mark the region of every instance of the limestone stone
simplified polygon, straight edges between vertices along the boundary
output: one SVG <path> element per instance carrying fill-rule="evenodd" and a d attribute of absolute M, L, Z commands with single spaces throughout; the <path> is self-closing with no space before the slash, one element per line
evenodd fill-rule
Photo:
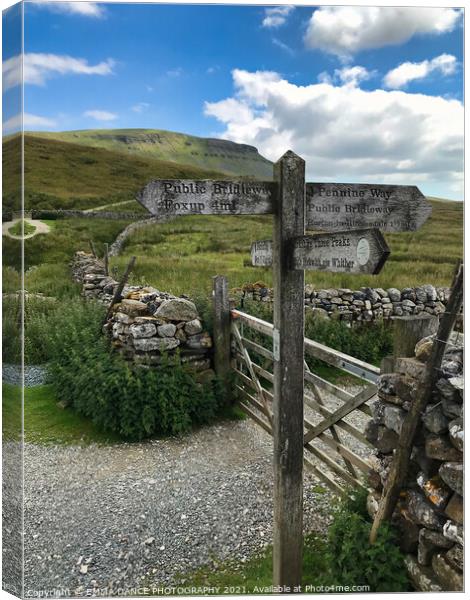
<path fill-rule="evenodd" d="M 429 405 L 426 410 L 422 416 L 422 420 L 428 430 L 436 434 L 440 434 L 446 432 L 448 429 L 448 418 L 444 415 L 442 405 L 443 404 L 439 403 L 435 405 Z"/>
<path fill-rule="evenodd" d="M 416 379 L 407 375 L 403 375 L 395 380 L 395 389 L 397 396 L 401 398 L 405 402 L 411 402 L 415 399 L 419 386 L 419 384 Z"/>
<path fill-rule="evenodd" d="M 449 432 L 449 437 L 451 442 L 456 449 L 463 452 L 464 439 L 464 435 L 463 420 L 461 416 L 449 422 L 448 426 Z"/>
<path fill-rule="evenodd" d="M 403 424 L 407 413 L 401 407 L 388 405 L 389 406 L 385 406 L 384 417 L 384 423 L 387 428 L 393 430 L 396 434 L 400 435 Z"/>
<path fill-rule="evenodd" d="M 417 482 L 419 486 L 423 491 L 428 501 L 430 502 L 439 509 L 444 509 L 450 497 L 452 492 L 438 475 L 428 478 L 424 472 L 420 472 L 417 477 Z"/>
<path fill-rule="evenodd" d="M 460 402 L 456 402 L 443 397 L 442 402 L 442 408 L 444 415 L 451 419 L 459 418 L 463 416 L 463 406 Z"/>
<path fill-rule="evenodd" d="M 132 316 L 138 316 L 147 313 L 147 304 L 144 303 L 137 300 L 129 299 L 123 299 L 119 305 L 119 312 L 122 312 Z"/>
<path fill-rule="evenodd" d="M 455 449 L 450 441 L 448 436 L 431 434 L 426 438 L 425 445 L 426 456 L 430 458 L 445 461 L 459 461 L 462 457 L 462 453 Z"/>
<path fill-rule="evenodd" d="M 205 333 L 193 335 L 187 337 L 186 347 L 193 349 L 206 349 L 212 347 L 212 339 L 209 334 Z"/>
<path fill-rule="evenodd" d="M 400 378 L 399 374 L 395 373 L 386 373 L 380 375 L 377 384 L 379 395 L 382 392 L 387 395 L 396 395 L 396 381 Z"/>
<path fill-rule="evenodd" d="M 463 548 L 460 544 L 455 544 L 445 555 L 446 560 L 456 569 L 463 572 Z"/>
<path fill-rule="evenodd" d="M 193 302 L 183 298 L 174 298 L 176 299 L 165 300 L 158 308 L 154 314 L 158 317 L 163 317 L 169 320 L 181 322 L 182 321 L 188 322 L 198 318 L 198 315 L 196 307 Z"/>
<path fill-rule="evenodd" d="M 397 448 L 399 438 L 398 434 L 394 431 L 387 428 L 379 425 L 377 438 L 375 444 L 376 448 L 383 454 L 388 454 Z"/>
<path fill-rule="evenodd" d="M 398 536 L 398 543 L 402 552 L 407 553 L 409 552 L 416 553 L 418 546 L 419 530 L 420 530 L 419 526 L 414 523 L 410 517 L 408 511 L 402 509 L 398 515 L 394 515 L 392 523 L 397 530 Z"/>
<path fill-rule="evenodd" d="M 371 519 L 374 519 L 376 513 L 378 509 L 381 496 L 380 492 L 373 491 L 368 494 L 366 502 L 366 508 Z"/>
<path fill-rule="evenodd" d="M 430 530 L 423 527 L 420 530 L 419 534 L 418 557 L 418 563 L 424 566 L 431 564 L 432 556 L 441 549 L 448 549 L 452 547 L 453 542 L 447 539 L 439 532 Z"/>
<path fill-rule="evenodd" d="M 186 342 L 187 338 L 186 333 L 185 335 L 184 329 L 180 328 L 177 328 L 175 335 L 175 338 L 179 340 L 182 343 Z"/>
<path fill-rule="evenodd" d="M 434 336 L 429 336 L 424 338 L 417 343 L 415 347 L 415 355 L 417 359 L 424 363 L 425 363 L 429 360 L 434 343 Z"/>
<path fill-rule="evenodd" d="M 119 312 L 118 312 L 114 314 L 114 320 L 125 324 L 130 324 L 134 322 L 134 318 L 129 315 L 125 313 Z"/>
<path fill-rule="evenodd" d="M 157 327 L 152 323 L 143 323 L 141 324 L 134 324 L 130 325 L 129 330 L 130 333 L 134 339 L 141 338 L 149 338 L 157 334 Z"/>
<path fill-rule="evenodd" d="M 463 526 L 448 519 L 444 525 L 442 530 L 444 537 L 450 540 L 459 544 L 463 545 Z"/>
<path fill-rule="evenodd" d="M 201 322 L 199 319 L 195 319 L 191 321 L 190 321 L 185 324 L 184 329 L 185 332 L 188 336 L 197 334 L 201 332 L 202 332 L 202 327 Z"/>
<path fill-rule="evenodd" d="M 450 500 L 445 510 L 445 513 L 451 520 L 460 525 L 463 525 L 463 498 L 459 494 L 455 493 Z"/>
<path fill-rule="evenodd" d="M 324 309 L 319 307 L 317 308 L 313 308 L 312 311 L 312 315 L 315 321 L 317 319 L 321 320 L 325 319 L 329 319 L 329 317 L 328 312 Z"/>
<path fill-rule="evenodd" d="M 407 499 L 406 503 L 408 512 L 412 521 L 418 525 L 421 525 L 430 529 L 439 531 L 443 525 L 443 519 L 425 499 L 421 494 L 415 491 L 407 491 Z"/>
<path fill-rule="evenodd" d="M 446 559 L 445 554 L 441 553 L 436 553 L 432 559 L 432 565 L 433 569 L 436 574 L 438 579 L 441 584 L 444 591 L 463 591 L 463 576 L 461 572 L 453 567 Z"/>
<path fill-rule="evenodd" d="M 441 477 L 450 488 L 456 492 L 461 495 L 463 494 L 463 462 L 444 462 L 439 469 L 439 473 Z M 460 456 L 462 457 L 462 455 L 459 451 Z"/>
<path fill-rule="evenodd" d="M 174 338 L 161 338 L 153 337 L 155 338 L 150 338 L 134 339 L 133 343 L 136 350 L 146 352 L 157 351 L 161 352 L 174 349 L 180 344 L 180 341 Z"/>
<path fill-rule="evenodd" d="M 163 338 L 169 338 L 175 336 L 176 330 L 176 326 L 171 323 L 167 323 L 162 325 L 158 326 L 157 331 L 158 335 Z"/>
<path fill-rule="evenodd" d="M 403 374 L 414 378 L 421 382 L 424 380 L 426 373 L 426 366 L 421 362 L 414 358 L 398 358 L 396 361 L 396 371 Z"/>
<path fill-rule="evenodd" d="M 428 592 L 439 592 L 443 590 L 433 571 L 430 567 L 420 565 L 417 560 L 412 554 L 406 555 L 404 560 L 406 569 L 415 589 L 419 591 Z"/>

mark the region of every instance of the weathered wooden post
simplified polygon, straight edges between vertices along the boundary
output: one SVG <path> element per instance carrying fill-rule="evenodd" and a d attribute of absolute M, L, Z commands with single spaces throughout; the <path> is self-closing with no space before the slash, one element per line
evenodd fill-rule
<path fill-rule="evenodd" d="M 273 584 L 291 592 L 301 584 L 303 533 L 303 415 L 304 389 L 304 270 L 292 270 L 290 262 L 293 238 L 304 235 L 305 209 L 305 161 L 289 150 L 275 165 L 274 174 L 278 187 L 274 224 L 273 257 L 274 307 L 274 333 L 273 337 L 274 369 L 273 431 L 274 445 L 274 520 L 273 543 Z"/>
<path fill-rule="evenodd" d="M 105 272 L 106 276 L 109 276 L 109 247 L 108 243 L 105 243 L 104 246 L 104 251 L 105 249 L 104 256 L 104 260 Z"/>
<path fill-rule="evenodd" d="M 436 333 L 439 325 L 439 320 L 437 316 L 425 313 L 420 315 L 412 315 L 396 317 L 392 317 L 393 329 L 393 345 L 395 358 L 404 357 L 414 357 L 414 352 L 416 343 L 425 337 Z"/>
<path fill-rule="evenodd" d="M 213 277 L 213 314 L 214 360 L 214 366 L 216 374 L 221 382 L 227 384 L 229 380 L 231 369 L 230 326 L 230 306 L 228 290 L 228 282 L 226 277 L 220 275 Z"/>

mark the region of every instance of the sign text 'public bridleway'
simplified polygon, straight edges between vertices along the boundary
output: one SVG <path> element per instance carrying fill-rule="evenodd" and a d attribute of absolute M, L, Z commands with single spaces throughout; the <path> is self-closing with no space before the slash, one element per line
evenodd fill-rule
<path fill-rule="evenodd" d="M 414 231 L 420 228 L 430 215 L 432 208 L 430 204 L 416 186 L 356 184 L 316 183 L 306 183 L 306 227 L 310 229 L 332 231 L 337 231 L 366 228 L 375 228 L 387 232 L 397 232 Z"/>
<path fill-rule="evenodd" d="M 137 195 L 137 200 L 155 216 L 188 215 L 200 214 L 207 215 L 266 214 L 274 213 L 273 201 L 275 186 L 273 182 L 222 181 L 204 180 L 154 180 L 147 184 Z"/>
<path fill-rule="evenodd" d="M 291 268 L 320 271 L 372 274 L 378 274 L 382 268 L 390 253 L 389 247 L 380 231 L 376 229 L 365 229 L 367 230 L 346 231 L 334 233 L 325 233 L 300 237 L 293 240 L 292 255 L 290 259 Z M 251 252 L 253 266 L 272 266 L 273 248 L 271 240 L 257 241 L 252 245 Z"/>

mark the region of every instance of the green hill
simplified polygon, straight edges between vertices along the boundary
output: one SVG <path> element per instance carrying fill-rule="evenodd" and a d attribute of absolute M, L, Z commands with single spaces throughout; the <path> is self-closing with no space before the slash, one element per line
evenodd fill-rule
<path fill-rule="evenodd" d="M 162 130 L 146 129 L 105 129 L 103 130 L 83 130 L 63 132 L 28 132 L 29 135 L 120 152 L 129 155 L 163 160 L 221 172 L 232 175 L 253 177 L 262 180 L 268 180 L 272 178 L 272 163 L 260 155 L 255 147 L 226 140 L 210 138 L 203 138 L 190 135 Z"/>
<path fill-rule="evenodd" d="M 224 178 L 225 174 L 212 170 L 157 159 L 150 156 L 127 155 L 102 148 L 96 148 L 28 135 L 24 137 L 25 159 L 25 208 L 58 209 L 87 209 L 114 202 L 128 200 L 132 201 L 137 191 L 150 180 L 154 178 Z M 20 138 L 16 136 L 8 139 L 3 145 L 3 210 L 20 210 L 20 203 L 18 185 L 20 166 L 18 159 L 20 147 Z M 133 210 L 133 203 L 136 209 L 140 206 L 135 201 L 122 210 Z"/>

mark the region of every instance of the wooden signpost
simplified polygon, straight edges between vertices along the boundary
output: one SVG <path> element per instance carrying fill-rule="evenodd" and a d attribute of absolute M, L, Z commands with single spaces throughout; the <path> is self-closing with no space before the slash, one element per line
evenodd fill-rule
<path fill-rule="evenodd" d="M 378 274 L 385 263 L 390 253 L 389 247 L 380 231 L 376 229 L 366 229 L 364 230 L 339 232 L 335 234 L 327 233 L 305 236 L 293 239 L 289 250 L 291 268 L 295 270 L 309 270 L 348 273 Z M 251 248 L 252 264 L 256 266 L 272 266 L 273 260 L 273 246 L 271 240 L 266 240 L 253 243 Z"/>
<path fill-rule="evenodd" d="M 431 214 L 431 205 L 416 186 L 356 184 L 318 183 L 306 183 L 306 225 L 308 229 L 331 231 L 337 231 L 368 228 L 376 228 L 386 232 L 397 232 L 414 231 L 420 228 Z"/>
<path fill-rule="evenodd" d="M 417 187 L 361 184 L 305 183 L 305 162 L 290 150 L 274 165 L 274 182 L 190 180 L 156 180 L 149 183 L 138 193 L 137 199 L 153 216 L 274 214 L 274 239 L 255 243 L 252 248 L 253 265 L 272 266 L 274 285 L 274 319 L 273 328 L 274 380 L 273 399 L 274 476 L 273 585 L 286 592 L 300 591 L 303 535 L 303 461 L 304 433 L 303 429 L 304 369 L 304 269 L 356 273 L 379 273 L 390 252 L 380 230 L 388 232 L 413 231 L 419 228 L 430 215 L 431 207 Z M 306 236 L 305 227 L 330 232 Z M 223 347 L 228 348 L 228 340 L 223 338 Z"/>

